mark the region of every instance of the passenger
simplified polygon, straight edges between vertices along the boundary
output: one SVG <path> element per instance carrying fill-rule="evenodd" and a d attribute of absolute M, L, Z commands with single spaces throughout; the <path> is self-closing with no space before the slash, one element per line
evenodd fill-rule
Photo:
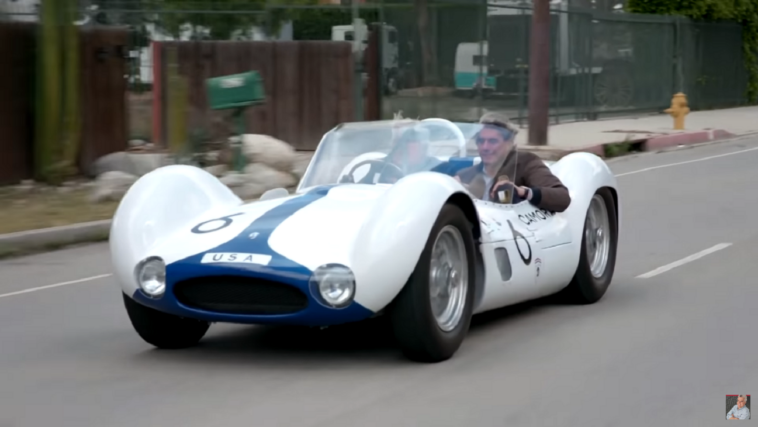
<path fill-rule="evenodd" d="M 389 161 L 399 167 L 405 175 L 423 171 L 429 171 L 442 162 L 435 157 L 429 155 L 430 135 L 428 130 L 417 125 L 406 130 L 399 138 L 395 146 L 389 156 Z"/>

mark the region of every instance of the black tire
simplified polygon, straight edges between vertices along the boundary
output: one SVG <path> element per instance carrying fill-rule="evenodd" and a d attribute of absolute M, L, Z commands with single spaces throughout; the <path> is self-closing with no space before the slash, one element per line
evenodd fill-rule
<path fill-rule="evenodd" d="M 601 188 L 595 193 L 603 198 L 608 215 L 611 234 L 607 264 L 604 273 L 598 278 L 593 275 L 591 271 L 589 257 L 587 252 L 586 235 L 582 233 L 582 238 L 580 256 L 576 272 L 571 282 L 559 295 L 559 299 L 566 303 L 579 304 L 592 304 L 600 300 L 606 292 L 612 280 L 615 268 L 618 240 L 618 219 L 611 191 L 607 188 Z M 587 226 L 587 217 L 585 217 L 585 230 Z"/>
<path fill-rule="evenodd" d="M 163 349 L 178 349 L 190 347 L 196 345 L 209 329 L 210 323 L 193 319 L 184 318 L 170 314 L 161 312 L 141 304 L 124 294 L 123 295 L 124 301 L 127 313 L 134 328 L 142 339 L 153 346 Z"/>
<path fill-rule="evenodd" d="M 452 357 L 461 345 L 469 329 L 473 309 L 475 285 L 475 247 L 472 230 L 472 226 L 461 209 L 453 204 L 446 204 L 442 209 L 431 231 L 424 249 L 410 278 L 393 303 L 389 313 L 394 334 L 404 354 L 413 361 L 432 363 L 444 361 Z M 438 325 L 432 312 L 429 285 L 429 273 L 433 246 L 441 229 L 449 224 L 457 228 L 463 238 L 468 265 L 468 287 L 461 319 L 457 326 L 449 332 L 444 332 Z"/>

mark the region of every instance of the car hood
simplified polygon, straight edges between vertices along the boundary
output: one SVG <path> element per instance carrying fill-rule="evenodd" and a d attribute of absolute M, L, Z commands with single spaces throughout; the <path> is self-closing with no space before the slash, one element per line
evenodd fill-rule
<path fill-rule="evenodd" d="M 236 207 L 210 210 L 158 244 L 151 253 L 163 258 L 167 264 L 178 262 L 202 262 L 205 255 L 205 262 L 212 263 L 214 253 L 218 261 L 222 261 L 218 254 L 235 254 L 235 258 L 239 256 L 263 255 L 263 257 L 244 257 L 248 260 L 265 261 L 266 265 L 273 267 L 294 262 L 312 270 L 325 263 L 332 262 L 350 265 L 354 256 L 353 243 L 363 227 L 368 213 L 372 211 L 389 186 L 377 185 L 343 184 L 336 186 L 317 187 L 303 193 L 279 199 L 253 202 Z"/>

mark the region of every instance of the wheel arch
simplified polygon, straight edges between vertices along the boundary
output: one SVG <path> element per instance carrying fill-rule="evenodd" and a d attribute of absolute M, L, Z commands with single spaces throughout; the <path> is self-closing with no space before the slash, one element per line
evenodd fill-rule
<path fill-rule="evenodd" d="M 612 197 L 616 213 L 616 222 L 620 225 L 620 196 L 618 192 L 616 178 L 610 170 L 608 166 L 601 158 L 594 154 L 581 152 L 576 152 L 563 157 L 558 161 L 549 165 L 551 170 L 570 191 L 571 203 L 566 211 L 559 213 L 570 223 L 572 244 L 575 249 L 567 261 L 573 265 L 575 270 L 579 265 L 582 237 L 588 208 L 593 197 L 600 189 L 607 188 Z"/>
<path fill-rule="evenodd" d="M 380 198 L 364 220 L 364 224 L 356 235 L 353 245 L 355 256 L 352 261 L 356 275 L 366 277 L 369 284 L 364 291 L 366 296 L 362 303 L 369 309 L 376 312 L 391 304 L 406 284 L 414 269 L 428 240 L 434 223 L 445 205 L 452 204 L 461 209 L 467 219 L 471 222 L 475 248 L 478 249 L 477 239 L 481 234 L 477 211 L 471 198 L 460 184 L 449 176 L 432 172 L 421 172 L 404 177 L 391 187 Z M 375 277 L 378 271 L 382 271 L 381 280 Z M 478 270 L 475 265 L 476 278 L 480 277 Z M 386 266 L 392 266 L 391 272 L 387 270 Z M 480 256 L 475 249 L 476 256 Z"/>
<path fill-rule="evenodd" d="M 479 219 L 478 212 L 472 199 L 467 195 L 463 193 L 455 193 L 448 198 L 446 203 L 453 204 L 462 210 L 467 219 L 472 225 L 472 232 L 475 246 L 474 251 L 475 257 L 474 261 L 475 281 L 474 307 L 478 307 L 484 294 L 485 276 L 484 262 L 479 243 L 481 238 L 481 223 Z"/>

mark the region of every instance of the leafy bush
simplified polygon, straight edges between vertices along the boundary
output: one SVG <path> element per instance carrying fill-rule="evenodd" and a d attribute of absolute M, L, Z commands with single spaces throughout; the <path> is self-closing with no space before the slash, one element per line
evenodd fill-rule
<path fill-rule="evenodd" d="M 628 10 L 633 13 L 668 15 L 681 15 L 697 21 L 732 21 L 741 24 L 743 28 L 743 49 L 746 69 L 748 74 L 748 87 L 746 95 L 750 103 L 758 102 L 758 0 L 628 0 Z"/>

